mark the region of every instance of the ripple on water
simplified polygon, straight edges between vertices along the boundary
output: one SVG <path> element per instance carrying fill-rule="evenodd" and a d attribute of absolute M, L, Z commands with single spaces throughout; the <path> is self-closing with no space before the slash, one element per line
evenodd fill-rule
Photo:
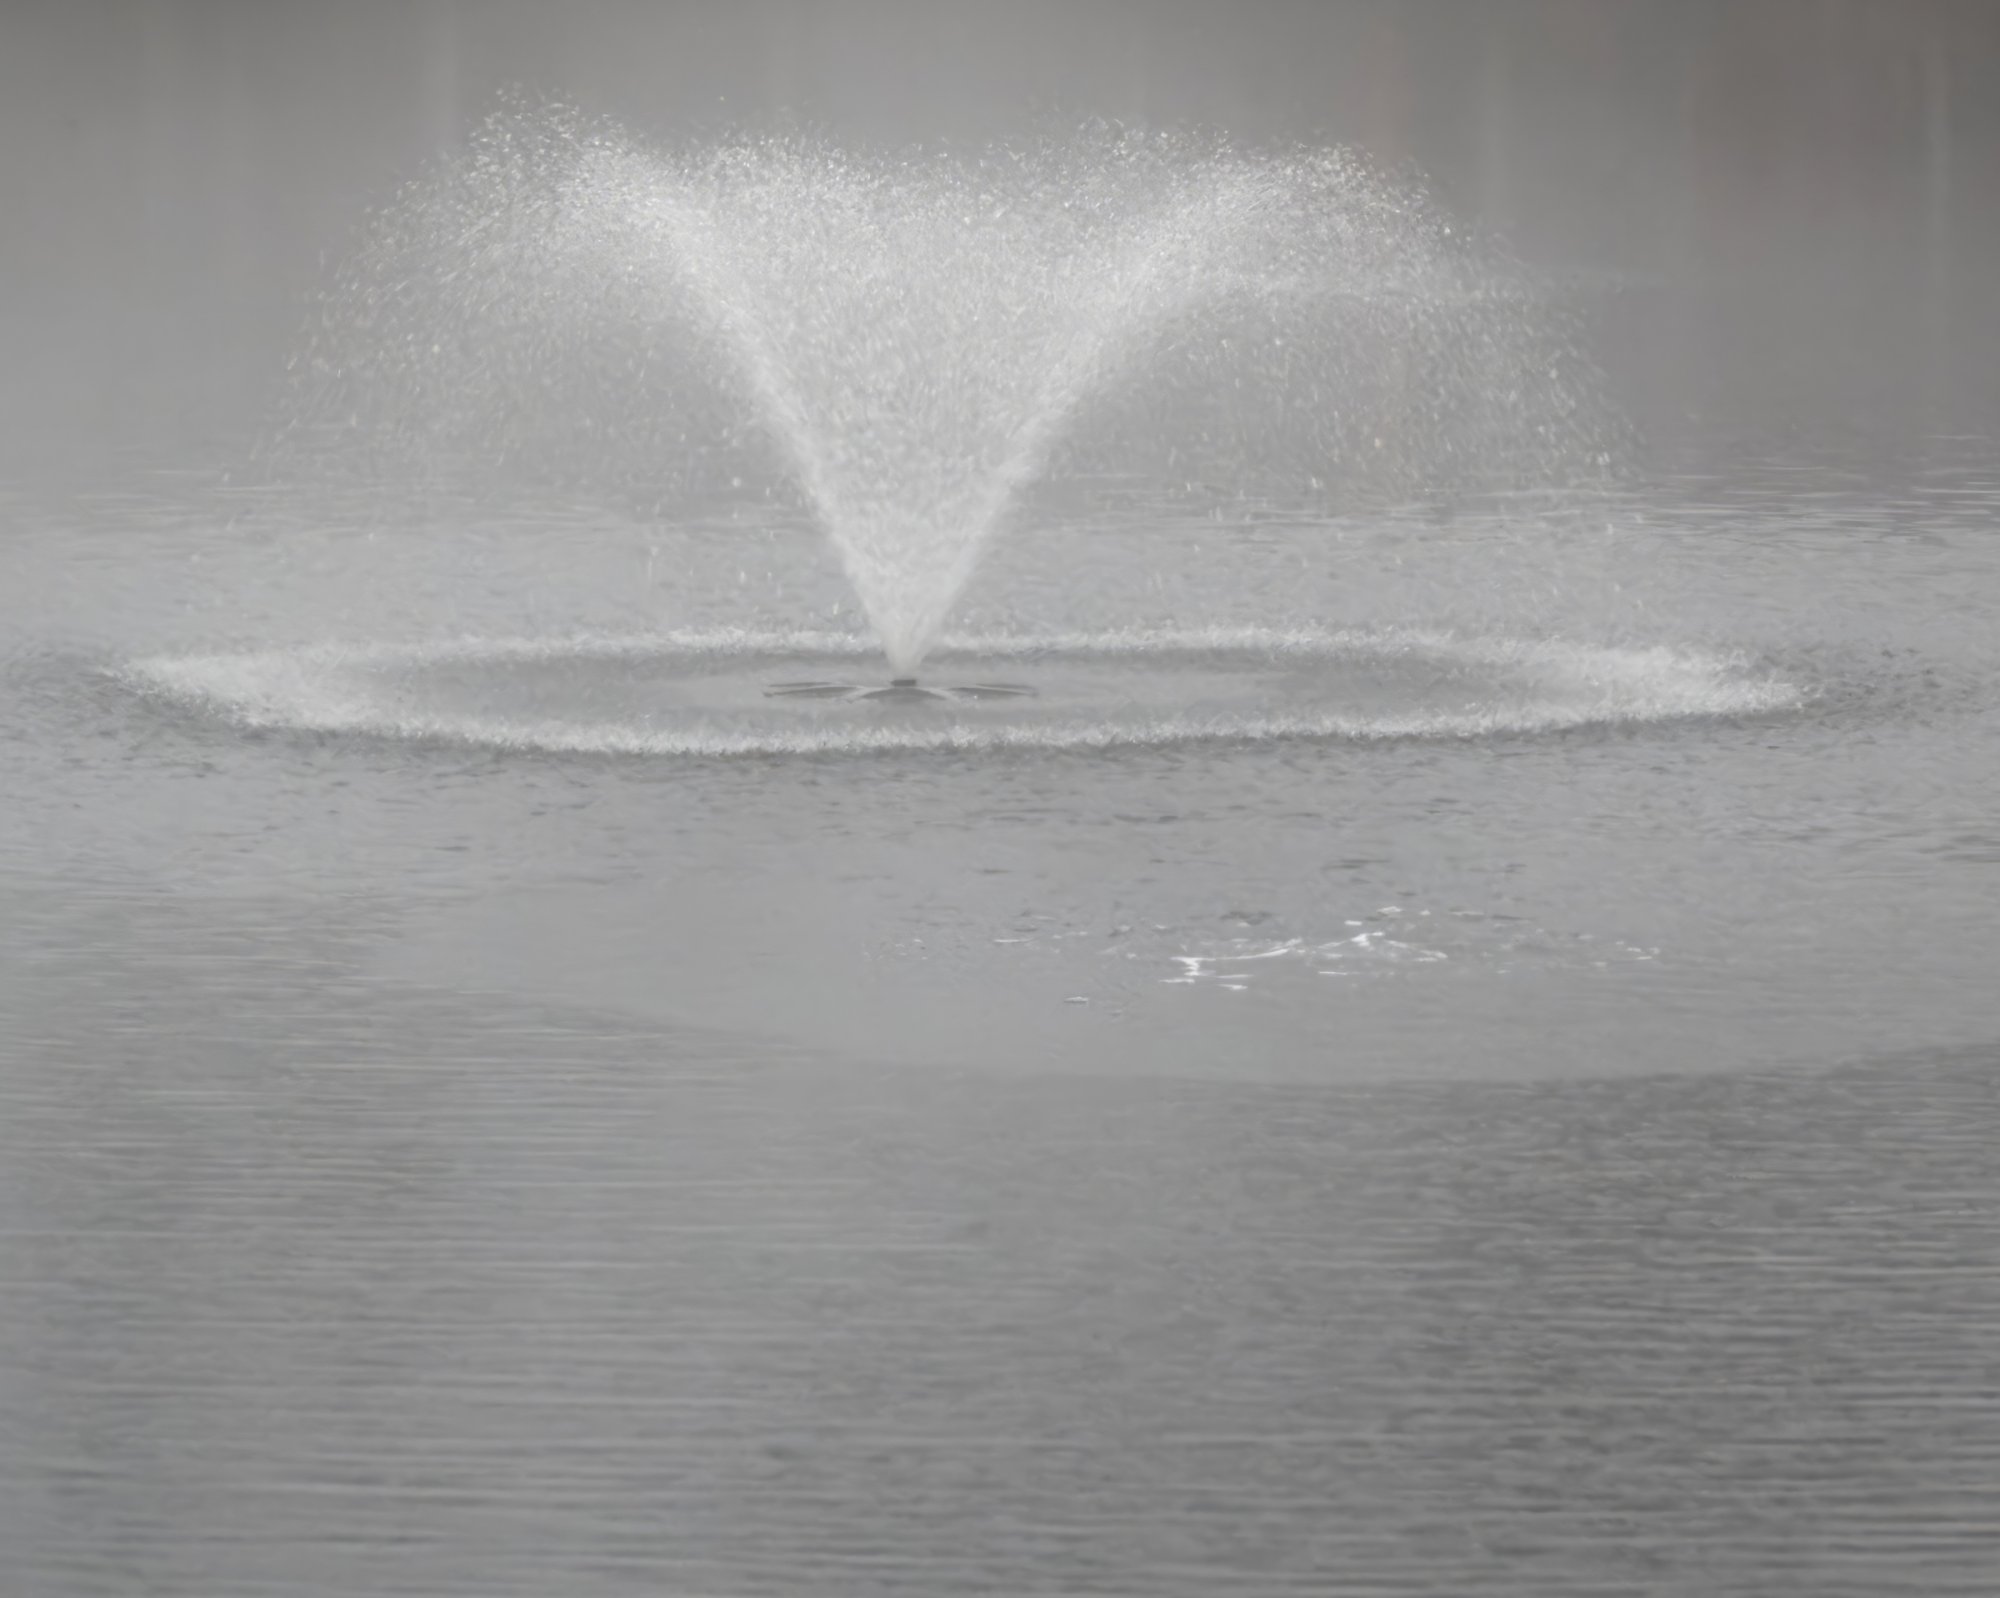
<path fill-rule="evenodd" d="M 0 1434 L 0 1532 L 21 1591 L 68 1595 L 145 1588 L 175 1598 L 254 1593 L 971 1592 L 1673 1594 L 1863 1598 L 1991 1591 L 2000 1280 L 2000 1107 L 1993 1050 L 1878 1060 L 1831 1072 L 1558 1083 L 1254 1088 L 843 1069 L 691 1031 L 609 1025 L 587 1012 L 359 979 L 368 912 L 48 894 L 0 921 L 0 959 L 36 961 L 31 1019 L 0 1082 L 0 1163 L 33 1221 L 0 1233 L 9 1422 Z"/>

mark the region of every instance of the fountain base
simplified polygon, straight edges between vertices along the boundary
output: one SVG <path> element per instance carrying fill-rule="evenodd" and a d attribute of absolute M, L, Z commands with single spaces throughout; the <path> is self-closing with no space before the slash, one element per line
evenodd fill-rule
<path fill-rule="evenodd" d="M 1036 696 L 1036 690 L 1026 684 L 990 682 L 922 686 L 915 677 L 902 677 L 884 686 L 832 681 L 798 681 L 774 683 L 764 689 L 765 698 L 857 702 L 887 702 L 899 704 L 957 703 Z"/>

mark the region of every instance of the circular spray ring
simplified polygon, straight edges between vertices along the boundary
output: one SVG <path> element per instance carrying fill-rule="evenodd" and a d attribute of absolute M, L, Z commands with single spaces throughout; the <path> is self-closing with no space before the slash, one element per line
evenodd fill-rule
<path fill-rule="evenodd" d="M 871 685 L 862 675 L 876 654 L 873 640 L 851 635 L 728 632 L 569 639 L 506 639 L 155 657 L 127 664 L 120 675 L 147 696 L 246 726 L 565 753 L 708 756 L 944 749 L 1089 748 L 1292 738 L 1362 740 L 1521 736 L 1584 726 L 1760 714 L 1796 707 L 1802 690 L 1737 657 L 1678 649 L 1617 647 L 1558 640 L 1472 639 L 1420 632 L 1218 630 L 949 639 L 932 654 L 936 685 L 905 677 Z"/>

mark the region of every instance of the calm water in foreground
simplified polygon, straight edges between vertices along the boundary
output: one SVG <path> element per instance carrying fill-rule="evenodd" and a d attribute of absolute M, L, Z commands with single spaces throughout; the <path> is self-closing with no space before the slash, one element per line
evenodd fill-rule
<path fill-rule="evenodd" d="M 2000 695 L 2000 480 L 1979 441 L 1939 439 L 1855 473 L 1782 457 L 1654 481 L 1580 531 L 1520 516 L 1311 525 L 1272 512 L 1194 524 L 1112 491 L 998 548 L 964 612 L 972 633 L 1206 625 L 1396 625 L 1694 651 L 1799 691 L 1783 709 L 1481 736 L 744 756 L 617 755 L 241 725 L 135 683 L 135 661 L 366 640 L 598 637 L 661 626 L 851 626 L 823 549 L 783 517 L 658 529 L 585 515 L 433 506 L 396 528 L 274 506 L 201 479 L 135 475 L 123 493 L 0 501 L 0 1584 L 7 1595 L 433 1595 L 1437 1592 L 1862 1595 L 1991 1592 L 2000 1549 Z"/>

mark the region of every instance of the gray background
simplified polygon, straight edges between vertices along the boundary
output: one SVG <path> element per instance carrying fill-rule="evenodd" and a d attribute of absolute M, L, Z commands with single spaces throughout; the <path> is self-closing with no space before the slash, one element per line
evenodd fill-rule
<path fill-rule="evenodd" d="M 91 454 L 107 442 L 187 441 L 254 430 L 308 294 L 369 211 L 489 111 L 504 86 L 562 98 L 656 136 L 789 118 L 847 141 L 979 140 L 1087 115 L 1220 127 L 1242 138 L 1348 140 L 1426 175 L 1455 212 L 1488 223 L 1531 260 L 1676 284 L 1704 302 L 1679 320 L 1622 315 L 1614 327 L 1653 379 L 1644 398 L 1667 415 L 1716 400 L 1718 356 L 1745 412 L 1839 388 L 1884 413 L 1971 387 L 1990 398 L 1994 325 L 1982 262 L 1992 256 L 2000 123 L 2000 19 L 1978 0 L 1452 0 L 1206 5 L 1187 0 L 680 4 L 441 0 L 320 6 L 203 0 L 11 0 L 0 12 L 0 309 L 9 361 L 0 389 L 0 450 L 17 462 Z"/>

